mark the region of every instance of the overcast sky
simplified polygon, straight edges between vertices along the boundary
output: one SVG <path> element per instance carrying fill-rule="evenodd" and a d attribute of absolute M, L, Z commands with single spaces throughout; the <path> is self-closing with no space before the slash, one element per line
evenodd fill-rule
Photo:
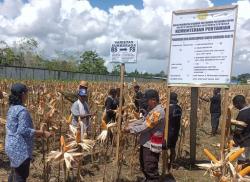
<path fill-rule="evenodd" d="M 136 67 L 139 71 L 156 72 L 165 71 L 167 66 L 169 51 L 169 41 L 171 18 L 171 11 L 180 9 L 201 8 L 229 4 L 239 4 L 236 47 L 233 69 L 233 75 L 250 72 L 250 0 L 241 0 L 237 1 L 229 0 L 130 0 L 95 0 L 91 1 L 83 0 L 0 0 L 0 39 L 10 43 L 22 37 L 32 37 L 39 41 L 42 52 L 46 57 L 53 57 L 55 50 L 70 52 L 77 52 L 87 50 L 94 50 L 109 62 L 109 51 L 110 45 L 113 40 L 138 40 L 139 44 L 137 64 L 132 64 L 127 66 L 128 70 L 133 71 Z"/>

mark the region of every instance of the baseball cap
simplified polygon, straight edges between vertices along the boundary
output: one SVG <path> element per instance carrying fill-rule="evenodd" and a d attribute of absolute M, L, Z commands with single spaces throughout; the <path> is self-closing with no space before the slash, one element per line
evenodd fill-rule
<path fill-rule="evenodd" d="M 79 89 L 78 94 L 80 96 L 87 96 L 87 90 L 85 89 Z"/>
<path fill-rule="evenodd" d="M 145 91 L 145 98 L 146 100 L 153 99 L 157 99 L 155 100 L 159 101 L 159 96 L 158 91 L 157 91 L 153 89 L 149 89 Z"/>
<path fill-rule="evenodd" d="M 15 83 L 17 84 L 13 84 L 11 88 L 11 93 L 14 95 L 18 96 L 22 94 L 27 92 L 28 90 L 28 88 L 26 87 L 27 86 L 21 83 Z"/>

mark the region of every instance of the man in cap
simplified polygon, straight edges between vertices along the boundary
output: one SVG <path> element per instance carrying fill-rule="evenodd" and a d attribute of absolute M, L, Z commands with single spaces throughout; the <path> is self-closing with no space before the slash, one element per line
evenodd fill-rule
<path fill-rule="evenodd" d="M 145 92 L 145 99 L 147 100 L 148 110 L 149 112 L 144 119 L 131 124 L 123 131 L 141 135 L 139 140 L 140 146 L 140 163 L 141 169 L 145 176 L 147 181 L 154 182 L 159 182 L 159 177 L 158 166 L 160 153 L 162 150 L 162 146 L 165 121 L 165 113 L 164 108 L 160 105 L 159 100 L 159 95 L 157 91 L 152 89 L 150 89 Z"/>
<path fill-rule="evenodd" d="M 236 145 L 240 147 L 244 147 L 245 148 L 245 152 L 241 159 L 239 159 L 244 161 L 242 162 L 250 162 L 250 106 L 247 105 L 245 98 L 243 95 L 238 95 L 233 98 L 233 106 L 239 110 L 238 116 L 237 114 L 236 120 L 241 121 L 242 121 L 247 124 L 246 127 L 240 126 L 236 126 L 236 127 L 233 133 L 233 139 Z"/>
<path fill-rule="evenodd" d="M 211 122 L 212 130 L 211 132 L 212 136 L 215 136 L 217 132 L 219 124 L 219 122 L 221 114 L 221 95 L 220 93 L 221 89 L 219 88 L 214 88 L 213 92 L 213 96 L 210 98 L 209 99 L 200 97 L 201 100 L 208 102 L 210 102 L 210 106 Z"/>
<path fill-rule="evenodd" d="M 90 130 L 90 125 L 89 120 L 91 115 L 89 109 L 89 107 L 87 103 L 87 90 L 82 88 L 78 90 L 78 100 L 74 102 L 71 108 L 71 112 L 73 116 L 72 123 L 72 124 L 74 127 L 78 127 L 80 124 L 81 132 L 81 137 L 82 139 L 87 137 Z"/>
<path fill-rule="evenodd" d="M 181 107 L 178 104 L 178 96 L 175 92 L 171 92 L 170 94 L 170 98 L 169 117 L 169 121 L 168 136 L 167 149 L 171 150 L 170 151 L 170 159 L 168 167 L 168 169 L 169 171 L 172 166 L 172 162 L 174 161 L 176 154 L 175 149 L 179 134 L 180 127 L 181 123 L 182 111 Z"/>

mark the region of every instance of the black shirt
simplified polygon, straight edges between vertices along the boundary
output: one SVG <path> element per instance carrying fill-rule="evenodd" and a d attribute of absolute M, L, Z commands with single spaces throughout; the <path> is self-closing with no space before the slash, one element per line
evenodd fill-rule
<path fill-rule="evenodd" d="M 247 127 L 237 127 L 240 132 L 235 133 L 233 137 L 235 143 L 241 147 L 250 147 L 250 107 L 246 107 L 241 110 L 240 110 L 238 115 L 236 119 L 237 120 L 245 122 L 247 125 Z"/>
<path fill-rule="evenodd" d="M 168 148 L 175 148 L 177 140 L 178 140 L 179 132 L 181 123 L 182 111 L 181 107 L 179 105 L 175 104 L 170 104 L 169 111 L 169 126 L 168 131 L 169 129 L 168 136 L 168 142 L 167 144 Z"/>
<path fill-rule="evenodd" d="M 115 99 L 110 96 L 108 96 L 105 102 L 106 117 L 107 117 L 106 119 L 107 123 L 112 122 L 116 121 L 115 120 L 116 115 L 114 111 L 115 110 L 118 108 L 118 104 Z"/>
<path fill-rule="evenodd" d="M 221 113 L 221 95 L 219 94 L 215 95 L 214 96 L 210 98 L 210 103 L 211 101 L 210 106 L 210 113 Z"/>
<path fill-rule="evenodd" d="M 139 112 L 141 100 L 143 97 L 143 95 L 141 91 L 139 91 L 135 94 L 134 103 L 136 107 L 137 112 Z"/>

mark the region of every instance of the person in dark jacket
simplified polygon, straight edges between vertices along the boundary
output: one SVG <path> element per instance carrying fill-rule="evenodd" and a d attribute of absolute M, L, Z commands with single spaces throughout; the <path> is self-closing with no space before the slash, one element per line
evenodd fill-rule
<path fill-rule="evenodd" d="M 175 159 L 176 155 L 176 150 L 175 152 L 176 144 L 178 139 L 181 122 L 182 113 L 182 109 L 181 108 L 178 104 L 178 98 L 177 100 L 178 95 L 176 93 L 172 92 L 171 91 L 170 98 L 169 115 L 169 119 L 168 138 L 167 147 L 170 151 L 170 160 L 168 166 L 168 170 L 170 170 L 172 163 Z"/>
<path fill-rule="evenodd" d="M 213 95 L 212 97 L 208 99 L 200 97 L 200 99 L 206 101 L 206 102 L 210 102 L 210 109 L 211 119 L 211 123 L 212 131 L 211 132 L 212 136 L 215 136 L 217 132 L 219 124 L 219 122 L 221 114 L 221 95 L 220 93 L 221 89 L 219 88 L 215 88 L 213 91 Z"/>
<path fill-rule="evenodd" d="M 135 93 L 134 98 L 134 103 L 136 108 L 136 112 L 139 112 L 140 111 L 140 107 L 141 101 L 143 97 L 143 94 L 140 90 L 140 86 L 139 85 L 135 85 L 134 88 Z"/>
<path fill-rule="evenodd" d="M 237 114 L 236 120 L 245 122 L 247 125 L 248 126 L 244 127 L 237 126 L 235 130 L 233 135 L 233 139 L 236 145 L 241 147 L 245 147 L 245 153 L 243 158 L 245 158 L 242 160 L 250 161 L 250 106 L 247 105 L 245 98 L 243 95 L 238 95 L 233 98 L 233 104 L 239 111 L 238 116 Z"/>
<path fill-rule="evenodd" d="M 109 94 L 105 102 L 105 107 L 106 117 L 106 121 L 107 123 L 111 122 L 115 122 L 116 114 L 114 111 L 115 110 L 118 108 L 118 104 L 119 104 L 116 99 L 117 93 L 116 89 L 112 88 L 111 90 L 110 88 Z"/>

